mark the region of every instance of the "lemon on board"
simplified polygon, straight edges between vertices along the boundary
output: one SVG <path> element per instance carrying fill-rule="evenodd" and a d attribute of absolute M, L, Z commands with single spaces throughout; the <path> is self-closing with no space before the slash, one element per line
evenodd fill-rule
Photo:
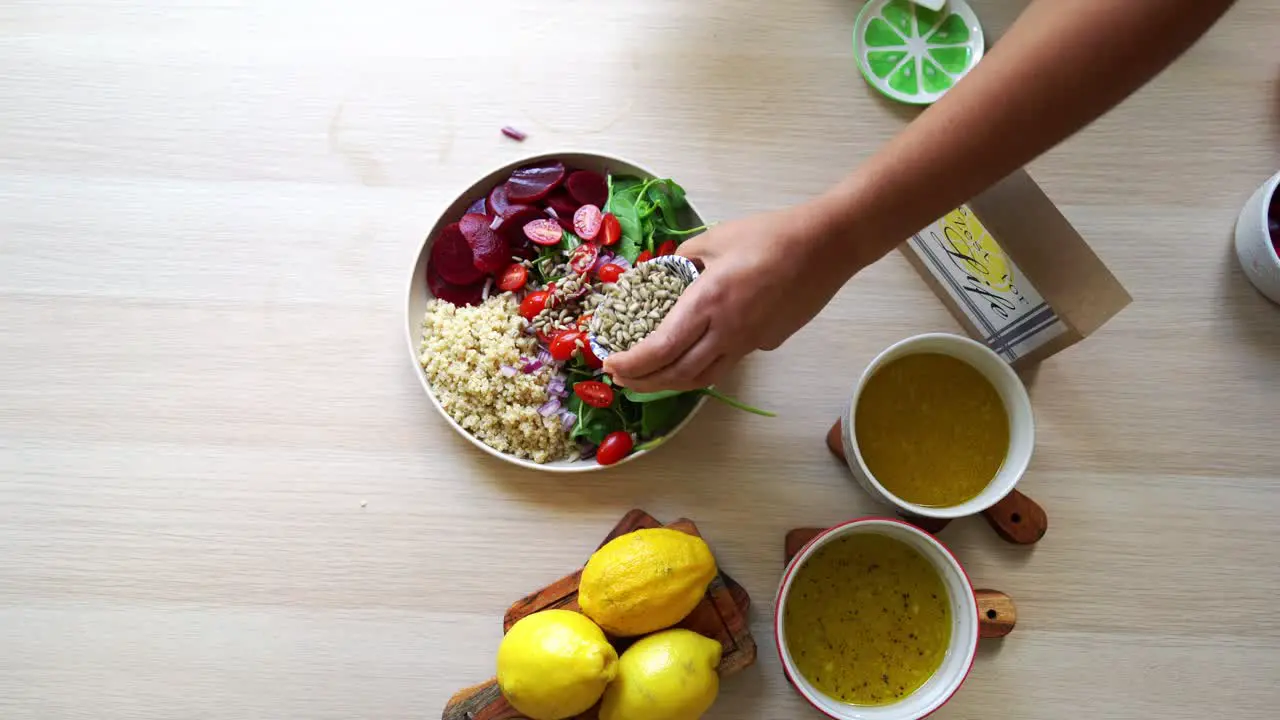
<path fill-rule="evenodd" d="M 565 610 L 547 610 L 530 615 L 517 622 L 505 636 L 498 651 L 497 672 L 500 690 L 513 707 L 531 720 L 559 720 L 577 715 L 589 709 L 599 700 L 607 685 L 616 676 L 618 656 L 600 628 L 581 614 Z"/>
<path fill-rule="evenodd" d="M 720 643 L 685 629 L 672 629 L 643 638 L 624 652 L 619 661 L 617 679 L 605 690 L 599 720 L 698 720 L 714 702 L 719 691 L 717 669 L 723 651 Z"/>
<path fill-rule="evenodd" d="M 621 637 L 642 635 L 672 626 L 689 614 L 700 601 L 717 572 L 714 558 L 708 546 L 701 538 L 671 529 L 657 528 L 640 530 L 618 537 L 592 555 L 581 575 L 578 599 L 582 611 L 609 633 Z"/>

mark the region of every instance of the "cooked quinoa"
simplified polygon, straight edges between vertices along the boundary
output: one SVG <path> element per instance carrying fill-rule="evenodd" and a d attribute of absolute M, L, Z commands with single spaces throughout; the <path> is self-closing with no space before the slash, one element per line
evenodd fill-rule
<path fill-rule="evenodd" d="M 523 333 L 524 322 L 513 294 L 504 293 L 490 297 L 478 306 L 459 308 L 448 302 L 431 300 L 422 324 L 423 334 L 419 359 L 434 392 L 445 412 L 466 430 L 492 448 L 540 463 L 569 458 L 572 446 L 558 416 L 542 417 L 536 409 L 548 399 L 546 389 L 551 369 L 544 367 L 533 373 L 504 377 L 499 370 L 502 365 L 519 367 L 522 356 L 530 357 L 536 353 L 536 338 Z"/>

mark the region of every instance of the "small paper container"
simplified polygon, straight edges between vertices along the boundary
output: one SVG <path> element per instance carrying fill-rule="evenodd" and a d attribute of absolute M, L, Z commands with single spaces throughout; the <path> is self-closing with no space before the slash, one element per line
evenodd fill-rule
<path fill-rule="evenodd" d="M 1034 445 L 1034 423 L 1031 404 L 1024 385 L 1010 366 L 988 347 L 969 338 L 947 333 L 929 333 L 908 338 L 889 347 L 870 363 L 858 381 L 842 418 L 842 439 L 847 463 L 856 480 L 872 496 L 910 515 L 933 518 L 950 519 L 977 514 L 993 506 L 1007 495 L 1022 477 L 1029 463 Z M 903 356 L 924 353 L 936 353 L 949 355 L 965 362 L 977 370 L 993 384 L 1001 399 L 1009 419 L 1010 441 L 1007 455 L 997 474 L 977 496 L 961 504 L 943 507 L 923 506 L 908 502 L 894 495 L 878 482 L 866 465 L 856 439 L 856 409 L 862 390 L 875 372 L 888 363 Z"/>
<path fill-rule="evenodd" d="M 827 530 L 813 539 L 787 566 L 776 597 L 774 625 L 777 649 L 786 675 L 795 689 L 818 710 L 837 720 L 919 720 L 941 707 L 957 692 L 971 670 L 978 643 L 979 627 L 977 600 L 967 573 L 947 548 L 929 534 L 913 526 L 895 519 L 870 517 L 854 520 Z M 860 532 L 884 535 L 903 542 L 922 554 L 942 577 L 950 602 L 952 623 L 950 644 L 941 664 L 931 677 L 916 691 L 892 704 L 876 706 L 851 705 L 827 696 L 811 684 L 799 671 L 792 658 L 788 647 L 784 620 L 793 581 L 797 572 L 818 549 L 835 540 Z"/>
<path fill-rule="evenodd" d="M 692 261 L 680 255 L 668 255 L 653 258 L 638 265 L 645 265 L 654 264 L 664 266 L 683 280 L 686 288 L 699 277 L 699 271 Z M 588 333 L 588 342 L 592 351 L 598 359 L 602 361 L 612 353 L 601 345 L 593 334 Z"/>
<path fill-rule="evenodd" d="M 1268 214 L 1271 203 L 1276 201 L 1276 195 L 1280 187 L 1280 173 L 1277 173 L 1254 192 L 1241 211 L 1235 226 L 1235 246 L 1237 255 L 1246 276 L 1261 293 L 1275 303 L 1280 303 L 1280 257 L 1272 243 L 1268 226 Z"/>

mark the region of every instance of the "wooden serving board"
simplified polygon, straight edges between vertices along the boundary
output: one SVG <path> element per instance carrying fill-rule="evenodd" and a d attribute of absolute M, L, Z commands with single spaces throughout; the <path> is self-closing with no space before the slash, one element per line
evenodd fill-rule
<path fill-rule="evenodd" d="M 752 665 L 756 661 L 757 647 L 748 625 L 749 596 L 743 587 L 721 571 L 712 581 L 703 600 L 677 627 L 688 629 L 721 642 L 723 652 L 718 671 L 721 677 L 728 677 Z M 459 691 L 447 702 L 441 720 L 511 720 L 524 717 L 503 698 L 495 678 L 483 684 Z M 525 616 L 547 609 L 578 610 L 577 593 L 581 570 L 571 574 L 519 600 L 510 607 L 503 619 L 504 633 Z M 640 529 L 663 527 L 661 523 L 644 511 L 636 509 L 624 516 L 603 541 L 601 546 L 621 535 Z M 697 536 L 701 536 L 691 520 L 681 519 L 664 526 Z M 629 645 L 632 639 L 609 638 L 620 654 Z M 597 708 L 593 708 L 573 720 L 598 720 Z"/>
<path fill-rule="evenodd" d="M 985 589 L 974 589 L 978 609 L 979 633 L 980 638 L 999 638 L 1008 635 L 1015 628 L 1017 619 L 1016 606 L 1008 595 L 995 590 Z M 785 563 L 789 564 L 794 557 L 801 552 L 810 541 L 823 532 L 824 528 L 797 528 L 788 532 L 785 539 Z"/>

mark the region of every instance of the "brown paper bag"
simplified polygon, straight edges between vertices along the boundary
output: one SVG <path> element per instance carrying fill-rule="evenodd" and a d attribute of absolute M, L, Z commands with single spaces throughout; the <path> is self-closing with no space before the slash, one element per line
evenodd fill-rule
<path fill-rule="evenodd" d="M 1132 301 L 1128 293 L 1028 174 L 1020 170 L 916 234 L 900 249 L 970 335 L 988 346 L 1018 368 L 1039 361 L 1090 335 Z"/>

